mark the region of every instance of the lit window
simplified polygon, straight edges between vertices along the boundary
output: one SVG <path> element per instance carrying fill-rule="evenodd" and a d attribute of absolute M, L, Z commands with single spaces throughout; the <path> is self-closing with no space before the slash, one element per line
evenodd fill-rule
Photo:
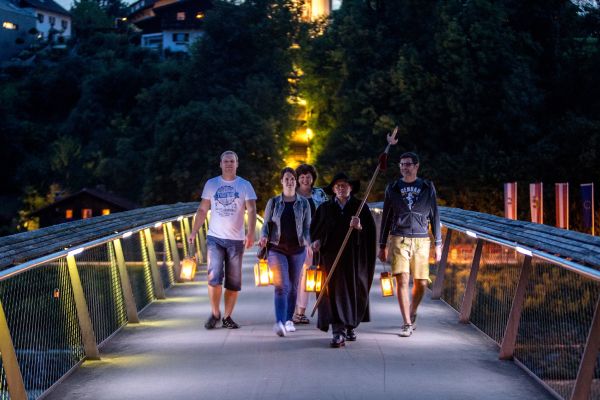
<path fill-rule="evenodd" d="M 201 19 L 205 17 L 203 16 L 205 16 L 203 12 L 198 12 L 196 15 L 196 19 Z"/>
<path fill-rule="evenodd" d="M 67 30 L 68 28 L 68 21 L 63 19 L 61 21 L 61 26 L 63 30 Z"/>
<path fill-rule="evenodd" d="M 68 219 L 72 219 L 73 217 L 73 210 L 71 209 L 67 209 L 65 212 L 65 218 Z"/>
<path fill-rule="evenodd" d="M 44 14 L 40 13 L 39 14 L 38 12 L 37 17 L 39 23 L 43 23 L 44 21 Z"/>
<path fill-rule="evenodd" d="M 177 12 L 177 20 L 180 21 L 184 21 L 186 18 L 186 13 L 184 12 Z"/>
<path fill-rule="evenodd" d="M 177 42 L 175 43 L 182 42 L 188 42 L 189 40 L 189 33 L 174 33 L 173 36 L 173 42 Z"/>
<path fill-rule="evenodd" d="M 82 219 L 92 218 L 92 209 L 82 209 Z"/>
<path fill-rule="evenodd" d="M 5 21 L 2 25 L 4 29 L 12 30 L 16 30 L 18 27 L 19 26 L 11 22 Z"/>
<path fill-rule="evenodd" d="M 110 215 L 110 209 L 102 209 L 102 215 Z"/>
<path fill-rule="evenodd" d="M 52 16 L 49 16 L 49 24 L 52 26 L 54 26 L 56 22 L 56 17 Z"/>

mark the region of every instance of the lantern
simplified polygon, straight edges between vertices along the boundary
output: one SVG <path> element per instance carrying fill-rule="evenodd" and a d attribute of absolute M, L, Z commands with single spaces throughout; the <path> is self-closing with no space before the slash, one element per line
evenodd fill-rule
<path fill-rule="evenodd" d="M 273 283 L 273 274 L 268 265 L 267 260 L 261 259 L 254 265 L 255 285 L 258 286 L 267 286 Z"/>
<path fill-rule="evenodd" d="M 196 269 L 196 261 L 194 257 L 189 256 L 185 257 L 181 263 L 180 280 L 185 281 L 191 281 L 195 277 Z"/>
<path fill-rule="evenodd" d="M 380 276 L 380 280 L 382 295 L 384 297 L 393 296 L 394 294 L 394 289 L 393 278 L 390 272 L 385 271 L 383 272 L 382 272 Z"/>
<path fill-rule="evenodd" d="M 306 269 L 306 275 L 305 292 L 321 292 L 323 274 L 321 268 L 313 265 Z"/>

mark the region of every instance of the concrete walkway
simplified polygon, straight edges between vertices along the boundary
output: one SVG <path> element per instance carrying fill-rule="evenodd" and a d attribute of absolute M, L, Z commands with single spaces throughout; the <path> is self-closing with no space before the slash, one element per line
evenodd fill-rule
<path fill-rule="evenodd" d="M 478 399 L 547 399 L 554 398 L 512 362 L 498 361 L 498 346 L 472 326 L 459 324 L 456 312 L 442 302 L 429 300 L 429 293 L 419 311 L 418 328 L 411 338 L 398 337 L 401 319 L 395 297 L 381 298 L 377 278 L 371 293 L 371 323 L 362 324 L 357 330 L 358 340 L 341 349 L 329 348 L 330 335 L 317 330 L 314 324 L 299 326 L 297 331 L 284 338 L 277 337 L 272 331 L 273 317 L 273 289 L 269 287 L 258 288 L 254 287 L 252 267 L 255 258 L 253 250 L 244 257 L 244 287 L 233 317 L 243 327 L 238 330 L 216 329 L 209 331 L 202 327 L 209 313 L 206 283 L 202 274 L 198 274 L 199 281 L 174 287 L 167 293 L 168 299 L 155 302 L 142 313 L 142 323 L 125 327 L 101 349 L 102 360 L 88 362 L 59 384 L 46 399 L 145 399 L 210 399 L 223 400 L 256 399 Z"/>

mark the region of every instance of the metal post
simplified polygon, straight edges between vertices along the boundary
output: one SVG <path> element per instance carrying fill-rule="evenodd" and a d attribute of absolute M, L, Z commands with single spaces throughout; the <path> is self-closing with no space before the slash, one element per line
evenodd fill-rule
<path fill-rule="evenodd" d="M 124 258 L 121 241 L 120 239 L 116 239 L 113 241 L 117 263 L 123 295 L 126 309 L 127 317 L 129 323 L 139 323 L 139 318 L 135 301 Z"/>
<path fill-rule="evenodd" d="M 462 323 L 469 323 L 473 300 L 474 299 L 476 283 L 480 261 L 482 251 L 483 243 L 483 239 L 478 239 L 477 242 L 474 257 L 472 263 L 471 269 L 461 307 L 460 313 L 460 317 L 459 321 Z"/>
<path fill-rule="evenodd" d="M 181 242 L 182 240 L 184 258 L 185 257 L 189 254 L 188 249 L 188 243 L 187 239 L 189 236 L 189 231 L 186 227 L 186 218 L 183 218 L 180 222 Z"/>
<path fill-rule="evenodd" d="M 173 226 L 172 222 L 167 222 L 166 224 L 169 247 L 170 247 L 172 259 L 174 264 L 175 279 L 177 282 L 181 282 L 180 275 L 180 260 L 178 250 L 176 244 Z"/>
<path fill-rule="evenodd" d="M 586 400 L 590 398 L 591 387 L 594 376 L 594 372 L 598 357 L 598 353 L 600 349 L 600 297 L 597 302 L 591 326 L 589 331 L 586 345 L 583 353 L 573 391 L 571 396 L 571 400 Z"/>
<path fill-rule="evenodd" d="M 155 251 L 150 229 L 146 228 L 143 232 L 146 244 L 146 248 L 147 250 L 154 290 L 154 294 L 157 299 L 166 299 L 163 283 L 159 272 L 157 262 Z"/>
<path fill-rule="evenodd" d="M 23 379 L 10 332 L 2 304 L 0 302 L 0 350 L 2 361 L 2 366 L 5 373 L 10 399 L 15 400 L 27 400 L 27 393 L 24 384 Z"/>
<path fill-rule="evenodd" d="M 452 229 L 448 229 L 444 241 L 441 259 L 439 263 L 435 281 L 433 285 L 432 294 L 432 300 L 439 300 L 442 294 L 445 277 L 445 273 L 446 269 L 452 234 Z"/>
<path fill-rule="evenodd" d="M 92 325 L 85 297 L 81 283 L 80 278 L 76 264 L 75 257 L 69 254 L 66 259 L 76 307 L 79 324 L 83 342 L 85 354 L 88 359 L 100 359 L 94 331 Z"/>
<path fill-rule="evenodd" d="M 519 326 L 522 311 L 525 298 L 526 290 L 532 270 L 532 256 L 525 256 L 522 267 L 518 284 L 515 293 L 505 331 L 501 345 L 499 356 L 500 360 L 511 360 L 513 357 Z"/>

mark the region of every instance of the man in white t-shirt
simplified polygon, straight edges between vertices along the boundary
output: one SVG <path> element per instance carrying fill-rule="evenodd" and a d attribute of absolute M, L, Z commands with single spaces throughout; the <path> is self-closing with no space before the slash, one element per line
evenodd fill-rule
<path fill-rule="evenodd" d="M 256 194 L 250 182 L 236 175 L 239 163 L 237 154 L 232 151 L 225 151 L 220 158 L 220 164 L 222 175 L 208 180 L 204 187 L 201 200 L 190 236 L 189 241 L 193 245 L 197 232 L 204 223 L 209 209 L 211 210 L 207 240 L 208 266 L 208 290 L 212 312 L 205 325 L 205 329 L 213 329 L 221 319 L 220 305 L 223 281 L 225 286 L 224 301 L 224 314 L 222 318 L 222 326 L 231 329 L 236 329 L 240 326 L 233 321 L 231 317 L 241 286 L 242 275 L 241 271 L 244 248 L 249 248 L 253 246 L 256 220 Z M 244 221 L 245 209 L 248 214 L 248 234 L 244 233 Z"/>

